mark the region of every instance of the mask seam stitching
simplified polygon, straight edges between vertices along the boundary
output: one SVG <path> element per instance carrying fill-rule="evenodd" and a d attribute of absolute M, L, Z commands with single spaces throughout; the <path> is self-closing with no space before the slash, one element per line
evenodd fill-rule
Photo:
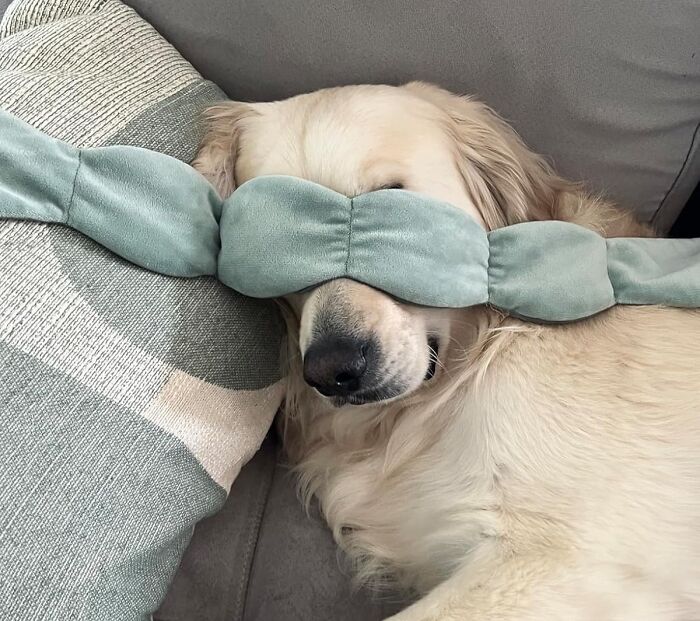
<path fill-rule="evenodd" d="M 489 235 L 487 232 L 486 237 L 487 254 L 486 267 L 486 289 L 487 297 L 486 304 L 492 307 L 491 300 L 491 240 Z"/>
<path fill-rule="evenodd" d="M 618 296 L 617 292 L 614 285 L 613 279 L 611 278 L 610 261 L 610 247 L 609 240 L 606 238 L 603 239 L 605 246 L 606 270 L 607 277 L 611 287 L 613 302 L 613 306 L 619 305 Z"/>
<path fill-rule="evenodd" d="M 348 271 L 350 259 L 352 240 L 353 227 L 354 211 L 354 199 L 350 199 L 350 209 L 348 221 L 347 249 L 345 265 L 345 276 L 348 277 Z"/>
<path fill-rule="evenodd" d="M 79 173 L 82 163 L 82 150 L 78 150 L 78 161 L 75 172 L 73 180 L 71 193 L 69 201 L 67 206 L 66 213 L 65 224 L 71 226 L 70 220 L 71 212 L 76 192 L 77 181 Z"/>

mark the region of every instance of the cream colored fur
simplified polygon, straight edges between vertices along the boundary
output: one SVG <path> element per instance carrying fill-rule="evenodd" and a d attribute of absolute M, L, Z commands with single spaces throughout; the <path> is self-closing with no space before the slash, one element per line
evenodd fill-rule
<path fill-rule="evenodd" d="M 359 579 L 377 584 L 387 581 L 416 590 L 423 598 L 392 619 L 396 621 L 690 621 L 700 619 L 700 312 L 647 307 L 618 307 L 589 320 L 566 326 L 537 326 L 506 317 L 488 308 L 441 310 L 410 307 L 356 282 L 336 281 L 305 295 L 291 297 L 284 306 L 290 331 L 289 382 L 283 427 L 287 451 L 296 468 L 305 500 L 316 496 L 338 542 L 356 564 Z M 352 195 L 396 183 L 465 208 L 488 228 L 531 219 L 554 218 L 577 222 L 608 235 L 649 235 L 630 217 L 557 177 L 497 116 L 482 104 L 415 82 L 404 87 L 363 86 L 332 89 L 268 104 L 224 104 L 211 112 L 211 129 L 195 165 L 226 194 L 246 179 L 265 174 L 292 174 Z M 348 326 L 376 334 L 386 352 L 382 373 L 406 381 L 407 390 L 395 399 L 370 405 L 337 408 L 303 383 L 300 366 L 320 308 L 330 308 Z M 428 333 L 439 338 L 438 374 L 431 381 L 422 381 L 432 352 L 426 345 Z"/>

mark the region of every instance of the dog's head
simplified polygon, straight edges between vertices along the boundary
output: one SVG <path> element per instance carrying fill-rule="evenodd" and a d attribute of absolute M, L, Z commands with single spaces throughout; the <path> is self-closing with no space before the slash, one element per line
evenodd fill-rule
<path fill-rule="evenodd" d="M 328 89 L 278 102 L 257 104 L 227 103 L 209 110 L 210 130 L 194 165 L 225 195 L 250 178 L 265 175 L 290 175 L 313 181 L 351 197 L 378 189 L 401 188 L 448 202 L 468 212 L 488 229 L 526 220 L 550 217 L 564 185 L 541 159 L 528 150 L 513 130 L 485 105 L 423 83 L 412 83 L 402 87 L 359 86 Z M 396 399 L 413 392 L 439 374 L 456 327 L 454 311 L 418 307 L 399 302 L 384 293 L 350 280 L 335 280 L 306 293 L 290 296 L 288 300 L 295 319 L 305 381 L 337 406 L 349 404 L 359 405 Z"/>

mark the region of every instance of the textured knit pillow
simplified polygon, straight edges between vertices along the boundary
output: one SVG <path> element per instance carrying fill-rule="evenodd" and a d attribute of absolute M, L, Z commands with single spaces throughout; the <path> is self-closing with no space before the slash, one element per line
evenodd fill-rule
<path fill-rule="evenodd" d="M 124 621 L 147 620 L 162 599 L 197 520 L 219 509 L 238 470 L 258 447 L 281 400 L 279 352 L 282 327 L 273 305 L 240 297 L 211 278 L 173 279 L 134 267 L 77 233 L 61 226 L 6 220 L 0 222 L 0 619 Z M 16 0 L 0 24 L 0 106 L 43 131 L 79 146 L 131 144 L 165 152 L 186 161 L 194 155 L 200 131 L 195 119 L 202 108 L 224 94 L 203 79 L 138 15 L 117 0 Z"/>

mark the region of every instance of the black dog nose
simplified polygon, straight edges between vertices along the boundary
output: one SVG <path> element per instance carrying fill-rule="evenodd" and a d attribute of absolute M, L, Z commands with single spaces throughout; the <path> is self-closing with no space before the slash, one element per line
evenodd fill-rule
<path fill-rule="evenodd" d="M 311 344 L 304 357 L 304 378 L 307 383 L 325 396 L 338 396 L 347 395 L 358 392 L 362 386 L 362 379 L 367 369 L 367 350 L 368 344 L 362 339 L 351 337 L 323 337 Z"/>

